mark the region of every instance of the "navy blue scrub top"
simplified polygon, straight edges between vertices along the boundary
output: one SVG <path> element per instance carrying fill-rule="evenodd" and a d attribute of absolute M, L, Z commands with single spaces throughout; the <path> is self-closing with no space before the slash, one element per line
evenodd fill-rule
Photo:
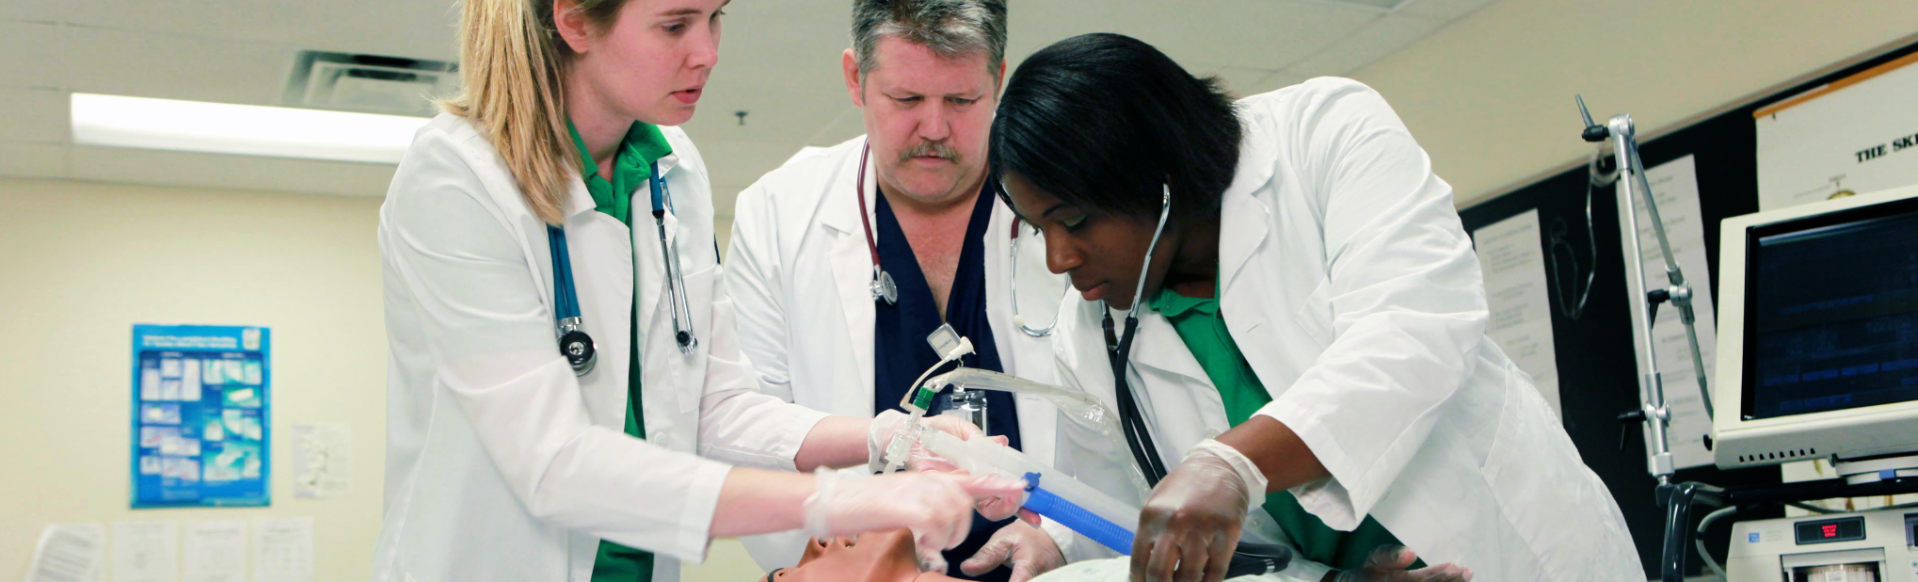
<path fill-rule="evenodd" d="M 875 300 L 874 413 L 901 409 L 898 405 L 911 383 L 940 359 L 925 339 L 945 322 L 973 343 L 975 353 L 961 360 L 968 367 L 1004 372 L 986 311 L 985 242 L 995 197 L 988 179 L 986 189 L 979 194 L 972 213 L 947 304 L 947 319 L 942 322 L 929 286 L 910 245 L 883 195 L 876 197 L 876 240 L 882 267 L 893 277 L 900 298 L 894 306 Z M 977 577 L 965 576 L 958 567 L 962 561 L 973 556 L 1002 525 L 1011 521 L 989 522 L 974 512 L 974 524 L 968 540 L 945 554 L 951 576 L 973 580 L 1004 581 L 1011 573 L 1004 566 Z M 999 391 L 987 391 L 988 435 L 1007 436 L 1011 448 L 1022 448 L 1013 395 Z M 943 406 L 937 403 L 927 414 L 938 414 Z M 933 375 L 952 370 L 951 364 Z"/>

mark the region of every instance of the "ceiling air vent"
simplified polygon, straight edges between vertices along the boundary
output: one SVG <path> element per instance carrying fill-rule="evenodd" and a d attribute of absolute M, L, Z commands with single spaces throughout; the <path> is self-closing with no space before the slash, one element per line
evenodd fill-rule
<path fill-rule="evenodd" d="M 457 66 L 453 63 L 419 59 L 303 50 L 296 59 L 284 97 L 288 106 L 429 117 L 436 112 L 428 99 L 450 95 L 458 86 Z"/>

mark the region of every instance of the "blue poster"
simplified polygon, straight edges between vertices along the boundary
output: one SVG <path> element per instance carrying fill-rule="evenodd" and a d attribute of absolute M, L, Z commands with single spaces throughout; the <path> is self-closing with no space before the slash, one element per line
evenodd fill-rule
<path fill-rule="evenodd" d="M 134 325 L 132 359 L 131 507 L 269 506 L 270 330 L 260 327 Z"/>

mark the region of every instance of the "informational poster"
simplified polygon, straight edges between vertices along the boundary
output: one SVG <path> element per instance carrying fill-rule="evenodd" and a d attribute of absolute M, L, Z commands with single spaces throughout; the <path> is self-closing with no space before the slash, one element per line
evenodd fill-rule
<path fill-rule="evenodd" d="M 261 327 L 136 325 L 133 330 L 131 464 L 131 505 L 136 508 L 203 506 L 262 506 L 269 505 L 270 333 Z"/>
<path fill-rule="evenodd" d="M 268 519 L 256 520 L 253 525 L 252 561 L 253 567 L 252 582 L 312 582 L 314 578 L 313 569 L 313 520 L 309 516 L 289 519 Z"/>
<path fill-rule="evenodd" d="M 291 426 L 290 436 L 293 452 L 294 493 L 296 498 L 329 498 L 345 495 L 350 490 L 351 476 L 351 428 L 345 424 L 296 424 Z"/>
<path fill-rule="evenodd" d="M 177 556 L 179 551 L 178 524 L 172 521 L 121 521 L 114 523 L 111 553 L 112 582 L 176 582 L 178 570 Z"/>
<path fill-rule="evenodd" d="M 1552 321 L 1552 313 L 1548 297 L 1541 227 L 1537 210 L 1533 210 L 1474 231 L 1474 242 L 1482 270 L 1491 319 L 1487 334 L 1532 380 L 1554 412 L 1562 414 Z"/>
<path fill-rule="evenodd" d="M 181 582 L 247 582 L 248 542 L 246 521 L 238 520 L 187 521 L 182 526 L 183 554 L 181 562 Z"/>
<path fill-rule="evenodd" d="M 1703 223 L 1694 158 L 1690 155 L 1645 170 L 1674 255 L 1693 291 L 1695 327 L 1708 382 L 1715 378 L 1715 323 Z M 1676 469 L 1714 464 L 1713 453 L 1704 445 L 1713 425 L 1704 408 L 1689 339 L 1678 310 L 1668 302 L 1658 308 L 1652 332 L 1666 403 L 1672 414 L 1668 435 Z M 1631 261 L 1626 261 L 1627 289 L 1632 289 L 1633 280 L 1644 279 L 1646 291 L 1670 286 L 1664 256 L 1642 197 L 1637 201 L 1638 241 L 1645 266 L 1642 273 L 1631 273 Z M 1638 342 L 1644 330 L 1643 300 L 1631 298 L 1634 351 L 1641 362 L 1647 356 Z M 1631 236 L 1625 215 L 1619 217 L 1621 236 Z M 1649 423 L 1645 429 L 1648 454 L 1651 440 Z M 1626 208 L 1626 200 L 1619 199 L 1619 208 Z M 1640 385 L 1641 396 L 1650 387 Z M 1629 258 L 1629 245 L 1622 252 Z"/>
<path fill-rule="evenodd" d="M 1770 210 L 1852 194 L 1868 194 L 1876 191 L 1918 184 L 1918 107 L 1912 106 L 1918 91 L 1918 52 L 1758 110 L 1755 114 L 1760 210 Z"/>
<path fill-rule="evenodd" d="M 57 524 L 45 526 L 33 553 L 24 579 L 28 582 L 90 582 L 102 579 L 108 539 L 105 526 L 97 523 Z"/>

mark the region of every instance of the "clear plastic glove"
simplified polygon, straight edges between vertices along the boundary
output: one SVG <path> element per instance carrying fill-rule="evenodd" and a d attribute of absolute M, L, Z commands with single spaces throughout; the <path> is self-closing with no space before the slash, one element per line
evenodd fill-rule
<path fill-rule="evenodd" d="M 804 501 L 804 530 L 811 537 L 829 538 L 874 531 L 908 528 L 913 530 L 917 547 L 948 549 L 960 544 L 970 531 L 973 507 L 978 498 L 1002 495 L 1022 489 L 1022 483 L 991 477 L 964 478 L 938 473 L 906 473 L 872 476 L 852 476 L 824 469 L 815 472 L 816 491 Z"/>
<path fill-rule="evenodd" d="M 976 577 L 1002 565 L 1009 567 L 1012 571 L 1008 582 L 1024 582 L 1064 565 L 1065 559 L 1052 537 L 1045 532 L 1023 521 L 1013 521 L 998 530 L 977 553 L 960 564 L 961 571 L 967 575 Z"/>
<path fill-rule="evenodd" d="M 1414 552 L 1401 546 L 1381 546 L 1368 557 L 1366 565 L 1358 570 L 1334 572 L 1327 575 L 1323 582 L 1469 582 L 1473 577 L 1471 570 L 1452 564 L 1433 566 L 1414 571 L 1408 570 L 1417 559 Z"/>
<path fill-rule="evenodd" d="M 901 430 L 905 428 L 909 415 L 896 410 L 887 410 L 876 416 L 869 428 L 868 439 L 869 458 L 875 472 L 885 464 L 883 456 L 887 447 Z M 927 426 L 966 440 L 986 434 L 982 429 L 960 418 L 943 415 L 930 415 L 922 418 L 921 422 Z M 915 451 L 914 457 L 922 456 Z"/>
<path fill-rule="evenodd" d="M 880 458 L 886 447 L 904 426 L 908 416 L 898 411 L 886 411 L 876 417 L 869 432 L 869 454 L 873 455 L 874 471 L 885 464 Z M 934 414 L 920 419 L 926 426 L 955 436 L 962 440 L 984 437 L 1003 445 L 1009 441 L 1005 436 L 988 436 L 978 427 L 958 417 Z M 980 499 L 976 508 L 987 520 L 998 521 L 1013 516 L 1019 509 L 1024 497 L 1022 490 L 1005 495 L 992 496 Z M 965 475 L 955 464 L 928 451 L 923 446 L 914 446 L 909 453 L 906 468 L 910 471 L 927 471 Z"/>
<path fill-rule="evenodd" d="M 1215 440 L 1207 439 L 1194 446 L 1180 463 L 1154 488 L 1143 507 L 1132 551 L 1130 573 L 1132 582 L 1196 581 L 1217 582 L 1223 580 L 1255 492 L 1262 498 L 1267 482 L 1247 456 Z"/>
<path fill-rule="evenodd" d="M 949 564 L 944 557 L 944 549 L 924 546 L 915 546 L 915 558 L 919 571 L 923 573 L 934 573 L 945 574 L 948 570 Z M 918 539 L 918 533 L 914 531 L 914 538 Z"/>

